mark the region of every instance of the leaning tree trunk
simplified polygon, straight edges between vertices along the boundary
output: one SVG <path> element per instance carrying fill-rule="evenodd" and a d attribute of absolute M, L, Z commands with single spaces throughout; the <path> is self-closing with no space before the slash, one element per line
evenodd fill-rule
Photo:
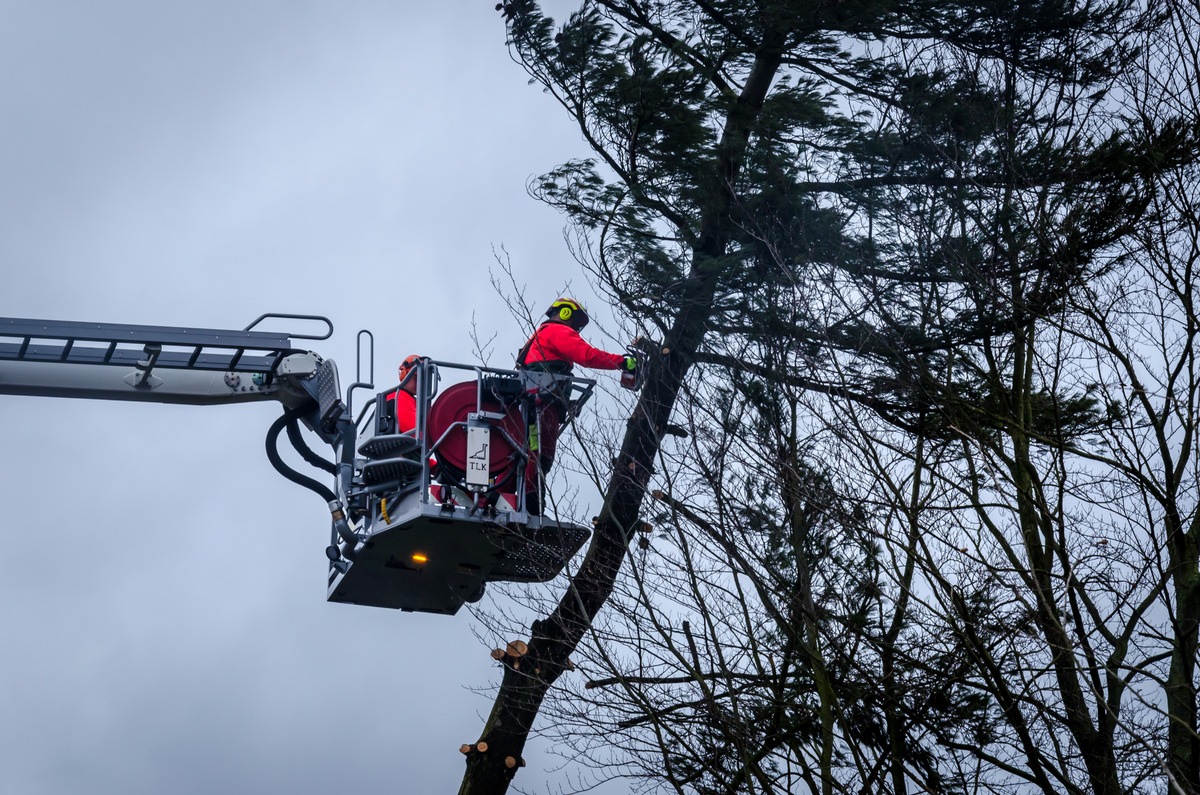
<path fill-rule="evenodd" d="M 664 344 L 659 364 L 650 371 L 629 424 L 605 494 L 604 505 L 586 557 L 554 612 L 533 623 L 530 641 L 500 656 L 506 670 L 479 742 L 465 747 L 468 762 L 459 795 L 497 795 L 506 791 L 519 766 L 524 745 L 548 690 L 561 674 L 588 627 L 611 594 L 638 517 L 661 440 L 684 379 L 705 334 L 720 281 L 720 262 L 729 242 L 729 216 L 736 199 L 733 189 L 765 98 L 781 62 L 781 41 L 762 45 L 738 99 L 726 117 L 722 138 L 713 161 L 712 181 L 714 197 L 701 221 L 678 311 Z"/>

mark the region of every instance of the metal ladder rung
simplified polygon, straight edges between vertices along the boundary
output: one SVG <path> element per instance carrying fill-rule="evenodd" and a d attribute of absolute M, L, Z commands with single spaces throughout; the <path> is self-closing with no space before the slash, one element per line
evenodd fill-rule
<path fill-rule="evenodd" d="M 57 362 L 72 364 L 121 366 L 133 366 L 145 357 L 145 349 L 119 349 L 111 345 L 104 348 L 75 345 L 68 350 L 66 344 L 34 344 L 24 341 L 20 345 L 0 342 L 0 361 Z M 244 350 L 227 353 L 199 353 L 193 349 L 185 351 L 163 350 L 156 360 L 155 367 L 211 371 L 232 371 L 262 373 L 273 373 L 289 351 L 269 350 L 262 355 L 247 354 Z"/>
<path fill-rule="evenodd" d="M 143 357 L 147 345 L 160 347 L 154 366 L 167 368 L 249 372 L 273 374 L 285 357 L 297 351 L 286 334 L 246 330 L 227 330 L 104 324 L 0 318 L 0 360 L 53 361 L 73 364 L 134 365 Z"/>

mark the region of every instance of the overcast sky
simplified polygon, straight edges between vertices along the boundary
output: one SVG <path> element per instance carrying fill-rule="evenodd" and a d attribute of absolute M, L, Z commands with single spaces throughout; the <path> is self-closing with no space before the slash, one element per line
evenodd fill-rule
<path fill-rule="evenodd" d="M 352 381 L 356 330 L 375 332 L 378 371 L 390 378 L 396 359 L 413 350 L 459 361 L 472 360 L 469 318 L 498 333 L 494 363 L 507 363 L 524 338 L 487 283 L 494 249 L 503 246 L 540 304 L 569 282 L 586 301 L 585 282 L 561 238 L 562 219 L 525 195 L 527 179 L 585 151 L 568 118 L 508 57 L 493 0 L 165 3 L 158 0 L 0 0 L 0 316 L 238 329 L 266 311 L 326 314 L 336 326 L 335 338 L 311 346 L 341 364 L 343 385 Z M 457 746 L 476 740 L 491 702 L 466 690 L 497 680 L 488 651 L 497 639 L 476 640 L 466 611 L 453 619 L 325 603 L 327 515 L 319 498 L 275 475 L 261 448 L 276 406 L 193 407 L 2 397 L 4 453 L 0 494 L 6 513 L 0 561 L 0 793 L 454 792 L 464 767 Z M 542 756 L 518 780 L 527 789 L 545 789 L 557 758 Z"/>

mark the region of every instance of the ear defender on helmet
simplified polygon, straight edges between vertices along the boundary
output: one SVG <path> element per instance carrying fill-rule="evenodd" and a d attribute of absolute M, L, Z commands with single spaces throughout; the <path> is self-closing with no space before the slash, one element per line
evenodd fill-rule
<path fill-rule="evenodd" d="M 398 369 L 398 373 L 401 379 L 417 364 L 421 357 L 415 353 L 406 357 L 400 365 Z"/>
<path fill-rule="evenodd" d="M 586 310 L 577 302 L 569 298 L 560 298 L 553 303 L 546 313 L 548 317 L 567 323 L 577 328 L 581 328 L 587 324 L 588 318 Z"/>

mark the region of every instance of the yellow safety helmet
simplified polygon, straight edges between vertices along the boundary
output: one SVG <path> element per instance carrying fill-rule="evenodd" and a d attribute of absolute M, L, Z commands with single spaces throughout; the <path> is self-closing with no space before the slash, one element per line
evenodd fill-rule
<path fill-rule="evenodd" d="M 568 297 L 561 297 L 554 301 L 546 313 L 548 317 L 568 324 L 577 329 L 582 329 L 589 321 L 587 310 L 578 302 Z"/>

